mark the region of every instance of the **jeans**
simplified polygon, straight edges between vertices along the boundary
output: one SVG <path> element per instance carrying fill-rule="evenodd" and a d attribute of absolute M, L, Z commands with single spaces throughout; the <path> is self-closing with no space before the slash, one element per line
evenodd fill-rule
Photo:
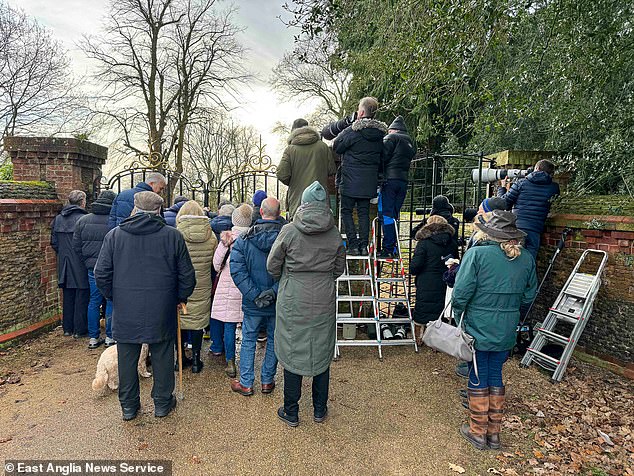
<path fill-rule="evenodd" d="M 346 235 L 347 244 L 349 249 L 360 248 L 367 247 L 369 238 L 370 227 L 369 222 L 369 209 L 370 199 L 366 198 L 355 198 L 343 195 L 341 197 L 341 209 L 342 219 Z M 352 213 L 356 205 L 359 227 L 359 234 L 357 238 L 357 230 L 354 222 Z"/>
<path fill-rule="evenodd" d="M 406 181 L 395 179 L 389 179 L 382 188 L 379 200 L 379 209 L 383 226 L 383 236 L 382 250 L 390 252 L 394 252 L 396 246 L 397 234 L 396 228 L 397 222 L 394 220 L 400 220 L 400 211 L 406 196 L 408 185 Z"/>
<path fill-rule="evenodd" d="M 290 372 L 284 368 L 284 409 L 285 413 L 293 417 L 297 417 L 299 409 L 299 401 L 301 397 L 302 376 Z M 314 411 L 315 415 L 321 416 L 326 412 L 329 388 L 329 375 L 330 367 L 325 372 L 313 377 L 312 386 L 312 395 Z"/>
<path fill-rule="evenodd" d="M 100 338 L 100 329 L 99 325 L 100 317 L 100 310 L 103 299 L 104 299 L 96 284 L 93 270 L 88 270 L 88 278 L 90 289 L 90 300 L 88 306 L 88 333 L 90 338 Z M 105 311 L 106 323 L 106 336 L 112 338 L 111 326 L 112 322 L 112 300 L 106 300 L 106 307 Z"/>
<path fill-rule="evenodd" d="M 503 387 L 502 376 L 502 367 L 510 355 L 510 351 L 482 351 L 476 350 L 475 356 L 478 372 L 478 378 L 475 374 L 473 362 L 469 362 L 469 379 L 468 388 L 473 389 L 482 389 L 490 387 Z"/>
<path fill-rule="evenodd" d="M 257 316 L 249 315 L 245 313 L 242 325 L 242 341 L 240 355 L 240 381 L 241 385 L 248 388 L 252 387 L 255 379 L 254 372 L 254 365 L 257 337 L 262 322 L 266 322 L 267 338 L 265 355 L 261 370 L 261 384 L 270 384 L 274 382 L 278 361 L 274 349 L 275 315 L 263 316 Z"/>
<path fill-rule="evenodd" d="M 153 379 L 152 398 L 157 409 L 165 409 L 169 404 L 175 387 L 174 368 L 174 340 L 169 340 L 148 345 L 151 354 Z M 125 408 L 140 408 L 140 394 L 139 379 L 137 367 L 142 344 L 132 343 L 117 343 L 119 382 L 118 394 L 121 406 Z"/>
<path fill-rule="evenodd" d="M 63 315 L 62 324 L 64 332 L 83 336 L 87 334 L 87 312 L 90 295 L 90 289 L 63 288 Z"/>
<path fill-rule="evenodd" d="M 524 248 L 532 255 L 535 260 L 537 259 L 537 255 L 539 250 L 541 238 L 541 233 L 526 230 L 522 230 L 528 235 L 525 238 Z"/>
<path fill-rule="evenodd" d="M 221 353 L 224 349 L 226 361 L 235 360 L 235 348 L 237 323 L 233 322 L 225 322 L 214 319 L 211 319 L 210 324 L 210 337 L 212 341 L 210 348 L 210 351 L 216 353 Z"/>

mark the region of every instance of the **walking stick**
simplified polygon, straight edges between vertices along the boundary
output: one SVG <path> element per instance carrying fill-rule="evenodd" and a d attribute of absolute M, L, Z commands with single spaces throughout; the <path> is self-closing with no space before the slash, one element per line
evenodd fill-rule
<path fill-rule="evenodd" d="M 177 344 L 178 348 L 177 353 L 178 359 L 179 381 L 179 388 L 178 399 L 182 401 L 184 399 L 183 384 L 183 374 L 182 357 L 183 349 L 182 345 L 181 328 L 181 315 L 187 315 L 187 310 L 186 305 L 183 303 L 177 307 Z"/>

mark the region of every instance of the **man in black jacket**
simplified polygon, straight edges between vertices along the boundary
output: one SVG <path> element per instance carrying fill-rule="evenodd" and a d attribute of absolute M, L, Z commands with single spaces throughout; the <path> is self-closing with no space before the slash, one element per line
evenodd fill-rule
<path fill-rule="evenodd" d="M 389 127 L 388 133 L 383 140 L 383 175 L 384 183 L 381 190 L 381 210 L 384 233 L 382 248 L 379 258 L 387 259 L 393 258 L 396 247 L 397 237 L 397 222 L 400 218 L 400 211 L 406 196 L 408 183 L 410 163 L 416 152 L 412 139 L 409 135 L 402 116 L 397 116 Z"/>
<path fill-rule="evenodd" d="M 341 198 L 341 212 L 347 240 L 347 254 L 355 256 L 368 254 L 367 246 L 370 228 L 369 223 L 369 201 L 377 195 L 378 174 L 383 152 L 383 138 L 387 131 L 387 124 L 373 119 L 378 107 L 378 102 L 375 98 L 367 97 L 360 101 L 357 112 L 351 116 L 330 124 L 322 130 L 322 136 L 329 140 L 334 139 L 333 150 L 343 158 L 337 182 Z M 359 225 L 359 236 L 352 215 L 356 206 Z"/>
<path fill-rule="evenodd" d="M 106 235 L 94 271 L 97 286 L 104 296 L 113 301 L 112 331 L 118 347 L 119 397 L 124 420 L 134 419 L 140 409 L 139 383 L 137 365 L 143 343 L 149 344 L 151 355 L 154 382 L 152 392 L 156 417 L 166 417 L 176 405 L 176 400 L 172 394 L 174 389 L 174 345 L 177 327 L 177 307 L 186 302 L 196 284 L 194 269 L 183 236 L 177 229 L 168 226 L 159 214 L 164 200 L 154 192 L 145 191 L 135 194 L 133 202 L 138 211 Z"/>
<path fill-rule="evenodd" d="M 87 271 L 80 257 L 73 248 L 73 235 L 76 223 L 81 217 L 87 213 L 84 209 L 86 205 L 86 194 L 79 190 L 74 190 L 69 193 L 68 202 L 52 222 L 51 245 L 57 255 L 58 286 L 63 289 L 63 315 L 62 324 L 65 337 L 72 335 L 76 338 L 84 337 L 87 333 L 87 309 L 89 298 L 89 287 Z"/>
<path fill-rule="evenodd" d="M 104 298 L 96 286 L 94 275 L 94 268 L 104 239 L 109 230 L 108 221 L 113 201 L 117 195 L 112 191 L 104 190 L 92 204 L 91 209 L 92 213 L 83 216 L 76 222 L 73 238 L 73 246 L 77 254 L 82 260 L 88 272 L 88 279 L 90 290 L 90 300 L 88 306 L 88 321 L 89 349 L 98 348 L 104 341 L 100 339 L 100 328 L 99 323 L 101 306 Z M 112 301 L 106 300 L 105 314 L 106 320 L 106 338 L 105 343 L 107 347 L 115 343 L 111 331 Z"/>

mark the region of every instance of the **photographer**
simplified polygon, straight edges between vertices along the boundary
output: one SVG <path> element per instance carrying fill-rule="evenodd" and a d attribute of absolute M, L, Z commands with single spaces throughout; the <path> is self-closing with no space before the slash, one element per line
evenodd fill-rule
<path fill-rule="evenodd" d="M 526 177 L 513 183 L 509 190 L 504 187 L 499 187 L 498 196 L 505 199 L 509 209 L 512 207 L 512 211 L 517 217 L 517 228 L 526 233 L 524 248 L 536 259 L 540 244 L 541 234 L 553 200 L 560 192 L 559 185 L 553 179 L 555 168 L 554 164 L 547 160 L 540 160 L 535 166 L 535 170 Z"/>

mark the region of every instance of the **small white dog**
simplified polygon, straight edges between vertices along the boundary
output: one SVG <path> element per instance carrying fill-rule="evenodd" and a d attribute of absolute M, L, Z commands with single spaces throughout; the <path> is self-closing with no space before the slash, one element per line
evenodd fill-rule
<path fill-rule="evenodd" d="M 118 389 L 119 382 L 117 344 L 107 348 L 101 355 L 97 364 L 97 368 L 95 378 L 92 383 L 92 389 L 105 396 L 108 387 L 113 391 Z M 148 344 L 142 344 L 141 352 L 138 363 L 138 372 L 141 377 L 149 378 L 152 374 L 147 369 L 147 360 L 149 349 Z"/>

